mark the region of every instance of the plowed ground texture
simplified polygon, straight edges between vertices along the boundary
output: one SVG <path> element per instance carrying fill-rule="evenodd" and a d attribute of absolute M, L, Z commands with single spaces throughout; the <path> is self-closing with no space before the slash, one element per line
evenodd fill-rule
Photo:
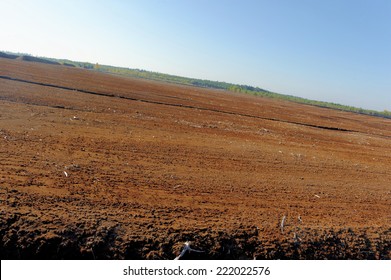
<path fill-rule="evenodd" d="M 187 251 L 181 259 L 391 259 L 391 124 L 390 120 L 282 101 L 207 89 L 116 76 L 82 69 L 1 58 L 0 63 L 0 253 L 1 259 L 173 259 L 180 254 L 187 240 L 192 248 L 203 252 Z"/>

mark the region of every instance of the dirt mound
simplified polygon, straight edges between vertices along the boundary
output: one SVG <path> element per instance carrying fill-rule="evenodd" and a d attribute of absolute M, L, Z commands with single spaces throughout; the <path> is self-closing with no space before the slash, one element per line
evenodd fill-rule
<path fill-rule="evenodd" d="M 300 231 L 300 236 L 294 237 L 291 232 L 280 236 L 270 238 L 256 227 L 248 228 L 238 228 L 233 231 L 216 231 L 209 228 L 205 228 L 192 231 L 167 228 L 164 236 L 151 228 L 141 234 L 125 234 L 126 230 L 121 224 L 111 225 L 103 225 L 79 222 L 75 225 L 68 225 L 64 228 L 48 223 L 43 227 L 41 223 L 31 218 L 27 219 L 20 214 L 1 216 L 0 241 L 0 259 L 173 259 L 181 253 L 185 242 L 190 241 L 191 247 L 202 252 L 188 252 L 180 259 L 391 259 L 391 242 L 389 238 L 391 229 L 385 229 L 375 232 L 370 229 L 364 229 L 356 232 L 351 229 L 335 229 L 319 230 L 305 229 Z M 25 229 L 26 224 L 37 229 L 30 231 Z"/>
<path fill-rule="evenodd" d="M 114 76 L 73 67 L 67 67 L 0 58 L 0 258 L 7 259 L 172 259 L 180 254 L 186 241 L 193 248 L 204 252 L 185 253 L 184 259 L 390 259 L 391 223 L 391 120 L 215 90 L 196 88 Z"/>

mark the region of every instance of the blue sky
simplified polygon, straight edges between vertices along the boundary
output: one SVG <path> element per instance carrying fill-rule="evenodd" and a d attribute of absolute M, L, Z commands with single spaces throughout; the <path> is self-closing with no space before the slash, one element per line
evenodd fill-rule
<path fill-rule="evenodd" d="M 257 86 L 280 93 L 378 110 L 391 110 L 391 0 L 340 0 L 316 1 L 312 0 L 226 1 L 195 0 L 83 1 L 39 1 L 0 0 L 0 50 L 29 53 L 33 55 L 61 58 L 142 69 L 197 78 L 201 78 Z"/>

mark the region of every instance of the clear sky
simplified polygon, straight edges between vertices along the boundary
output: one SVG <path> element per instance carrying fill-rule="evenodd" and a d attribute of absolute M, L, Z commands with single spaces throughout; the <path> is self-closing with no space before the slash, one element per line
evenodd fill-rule
<path fill-rule="evenodd" d="M 385 0 L 243 0 L 144 0 L 78 1 L 34 0 L 28 1 L 0 0 L 0 50 L 28 53 L 33 55 L 60 58 L 156 71 L 170 74 L 257 86 L 276 92 L 377 110 L 391 110 L 391 0 Z"/>

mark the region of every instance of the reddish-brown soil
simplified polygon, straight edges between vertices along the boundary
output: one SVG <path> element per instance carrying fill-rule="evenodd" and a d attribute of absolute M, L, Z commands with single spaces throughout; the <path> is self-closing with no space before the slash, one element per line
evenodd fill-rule
<path fill-rule="evenodd" d="M 0 58 L 0 255 L 2 259 L 123 259 L 172 259 L 181 252 L 184 242 L 190 241 L 193 248 L 205 251 L 187 253 L 184 258 L 201 259 L 254 259 L 391 259 L 391 120 L 384 119 L 270 99 L 219 91 L 114 76 L 81 69 Z"/>

